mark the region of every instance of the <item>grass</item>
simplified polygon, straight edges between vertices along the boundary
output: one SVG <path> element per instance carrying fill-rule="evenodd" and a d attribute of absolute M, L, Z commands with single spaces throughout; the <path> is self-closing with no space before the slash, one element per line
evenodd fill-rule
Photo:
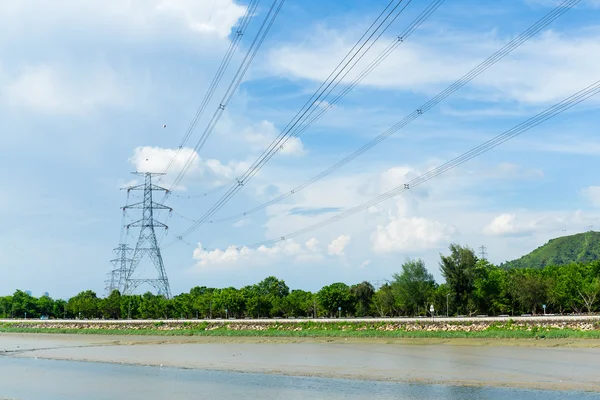
<path fill-rule="evenodd" d="M 173 330 L 158 329 L 162 326 L 156 324 L 152 327 L 145 327 L 141 329 L 87 328 L 55 328 L 25 327 L 21 324 L 4 323 L 0 327 L 0 332 L 11 333 L 83 334 L 114 335 L 187 336 L 260 337 L 303 337 L 316 338 L 320 337 L 371 338 L 474 338 L 497 339 L 559 339 L 563 338 L 584 339 L 600 339 L 600 330 L 589 330 L 545 328 L 534 327 L 530 328 L 510 326 L 492 326 L 482 331 L 434 331 L 418 330 L 414 331 L 398 329 L 389 331 L 378 330 L 377 325 L 363 326 L 359 325 L 351 326 L 344 324 L 330 324 L 326 325 L 313 323 L 295 324 L 291 327 L 303 330 L 294 330 L 287 326 L 285 330 L 276 325 L 264 330 L 241 329 L 237 330 L 230 329 L 225 325 L 206 331 L 207 323 L 185 325 Z"/>

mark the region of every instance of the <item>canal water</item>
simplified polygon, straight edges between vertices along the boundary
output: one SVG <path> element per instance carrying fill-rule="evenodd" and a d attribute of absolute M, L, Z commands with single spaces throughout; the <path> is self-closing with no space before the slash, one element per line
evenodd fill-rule
<path fill-rule="evenodd" d="M 192 369 L 141 366 L 86 362 L 50 360 L 29 358 L 0 357 L 0 399 L 54 400 L 72 398 L 84 398 L 90 400 L 111 399 L 179 399 L 183 400 L 205 398 L 229 400 L 276 399 L 325 399 L 329 400 L 346 399 L 463 400 L 475 399 L 512 400 L 524 399 L 533 400 L 600 399 L 600 394 L 572 391 L 566 392 L 517 389 L 419 384 L 393 383 L 374 381 L 304 377 L 298 377 L 267 374 L 227 372 Z"/>

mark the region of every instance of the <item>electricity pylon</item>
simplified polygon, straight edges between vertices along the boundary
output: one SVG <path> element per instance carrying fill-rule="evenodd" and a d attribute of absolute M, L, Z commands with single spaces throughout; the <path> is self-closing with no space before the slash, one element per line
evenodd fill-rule
<path fill-rule="evenodd" d="M 118 257 L 110 261 L 114 267 L 109 273 L 109 278 L 106 282 L 106 296 L 110 295 L 115 290 L 122 291 L 124 283 L 123 278 L 126 274 L 128 267 L 132 260 L 129 256 L 133 250 L 125 244 L 120 244 L 114 251 Z"/>
<path fill-rule="evenodd" d="M 133 204 L 124 206 L 123 209 L 142 209 L 142 218 L 125 226 L 127 230 L 131 227 L 140 227 L 140 232 L 139 237 L 128 268 L 124 270 L 120 277 L 122 292 L 124 294 L 131 294 L 141 284 L 146 283 L 152 286 L 161 294 L 167 298 L 171 298 L 171 292 L 161 253 L 158 244 L 155 232 L 155 228 L 169 229 L 166 225 L 154 219 L 154 210 L 167 210 L 172 211 L 172 208 L 166 206 L 153 201 L 152 191 L 164 191 L 168 193 L 168 189 L 152 184 L 152 177 L 158 175 L 165 175 L 160 173 L 140 172 L 133 172 L 137 175 L 144 176 L 145 183 L 125 188 L 128 192 L 132 190 L 143 190 L 143 201 Z M 146 255 L 153 263 L 158 273 L 158 278 L 133 277 L 139 269 L 140 263 Z"/>

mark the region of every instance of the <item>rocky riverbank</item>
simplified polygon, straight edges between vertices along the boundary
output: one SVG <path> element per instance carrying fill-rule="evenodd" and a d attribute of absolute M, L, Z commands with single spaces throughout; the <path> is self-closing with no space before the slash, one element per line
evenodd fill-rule
<path fill-rule="evenodd" d="M 261 321 L 203 321 L 199 320 L 187 321 L 106 321 L 15 321 L 0 323 L 0 330 L 8 331 L 55 332 L 69 333 L 87 331 L 96 333 L 104 331 L 113 332 L 163 332 L 189 332 L 193 334 L 209 333 L 214 334 L 230 332 L 241 333 L 245 332 L 257 334 L 270 332 L 274 334 L 287 332 L 291 334 L 303 332 L 303 335 L 328 336 L 342 336 L 346 333 L 355 335 L 366 334 L 370 336 L 384 335 L 396 332 L 403 333 L 445 332 L 449 333 L 498 332 L 537 332 L 564 331 L 598 333 L 600 338 L 600 318 L 589 319 L 550 320 L 488 321 L 433 321 L 429 320 L 411 321 L 397 321 L 389 322 L 360 320 L 339 322 L 331 321 L 324 322 L 312 321 L 303 322 Z"/>

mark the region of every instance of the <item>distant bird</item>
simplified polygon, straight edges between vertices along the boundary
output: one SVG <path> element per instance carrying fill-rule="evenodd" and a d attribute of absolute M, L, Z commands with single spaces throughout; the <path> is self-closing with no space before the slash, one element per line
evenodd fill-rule
<path fill-rule="evenodd" d="M 148 158 L 145 160 L 148 161 Z"/>
<path fill-rule="evenodd" d="M 163 124 L 163 128 L 166 128 L 168 126 L 165 124 Z"/>

